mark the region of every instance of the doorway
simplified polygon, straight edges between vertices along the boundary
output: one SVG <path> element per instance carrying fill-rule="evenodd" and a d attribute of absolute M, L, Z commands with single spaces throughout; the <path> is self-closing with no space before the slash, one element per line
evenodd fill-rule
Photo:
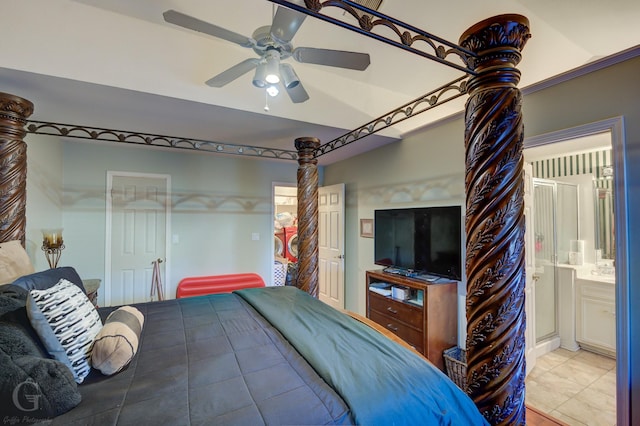
<path fill-rule="evenodd" d="M 344 273 L 344 234 L 345 184 L 336 184 L 318 188 L 318 296 L 320 300 L 338 309 L 343 309 L 345 302 Z M 274 239 L 274 285 L 282 285 L 282 273 L 285 285 L 296 285 L 297 273 L 298 238 L 297 231 L 297 187 L 285 184 L 273 184 Z"/>
<path fill-rule="evenodd" d="M 297 274 L 298 240 L 297 229 L 297 187 L 293 185 L 281 184 L 274 184 L 273 189 L 273 229 L 274 249 L 273 278 L 272 285 L 295 285 Z"/>
<path fill-rule="evenodd" d="M 567 241 L 568 247 L 560 247 L 558 239 L 554 250 L 557 254 L 556 263 L 561 262 L 568 265 L 560 270 L 574 270 L 583 264 L 590 271 L 598 271 L 600 249 L 597 234 L 599 228 L 597 204 L 598 193 L 595 182 L 604 168 L 616 181 L 610 178 L 608 184 L 612 189 L 613 203 L 605 194 L 603 204 L 607 210 L 612 204 L 616 207 L 615 212 L 609 212 L 608 217 L 622 228 L 615 231 L 605 224 L 605 232 L 612 238 L 626 235 L 626 217 L 622 208 L 626 200 L 616 200 L 616 195 L 623 196 L 623 164 L 615 152 L 622 149 L 622 120 L 617 118 L 534 138 L 525 141 L 525 160 L 534 163 L 534 172 L 537 164 L 537 177 L 578 185 L 578 204 L 580 212 L 577 219 L 578 237 Z M 542 369 L 538 368 L 527 379 L 527 403 L 536 407 L 540 400 L 534 401 L 529 398 L 543 394 L 540 409 L 569 423 L 583 421 L 579 416 L 587 414 L 589 410 L 579 408 L 584 401 L 579 400 L 596 389 L 572 392 L 558 392 L 565 381 L 568 386 L 576 385 L 576 375 L 564 374 L 590 362 L 594 365 L 592 372 L 585 366 L 585 374 L 598 374 L 602 359 L 587 346 L 581 343 L 573 348 L 565 346 L 543 357 Z M 604 392 L 598 400 L 609 404 L 600 408 L 600 414 L 607 412 L 614 425 L 616 421 L 616 402 L 619 415 L 617 421 L 622 421 L 628 412 L 628 402 L 625 392 L 618 391 L 628 385 L 627 344 L 624 339 L 618 339 L 618 345 L 606 357 L 612 368 L 603 379 L 608 384 L 596 390 Z M 621 263 L 624 267 L 612 273 L 616 281 L 614 294 L 619 307 L 613 321 L 616 331 L 608 332 L 620 336 L 626 333 L 625 321 L 628 316 L 626 309 L 627 302 L 625 294 L 628 286 L 626 270 L 626 252 L 614 254 L 616 265 Z M 579 287 L 576 273 L 572 271 L 574 280 L 566 280 L 572 275 L 565 273 L 557 283 L 559 290 L 574 297 L 557 299 L 560 320 L 570 312 L 574 322 L 578 313 L 574 311 L 590 305 L 579 301 Z M 553 154 L 544 159 L 534 157 L 551 150 Z M 608 247 L 624 248 L 624 244 L 613 242 Z M 586 178 L 579 176 L 587 174 L 589 168 L 594 174 Z M 573 328 L 568 327 L 575 335 L 576 327 L 575 322 Z M 614 170 L 606 170 L 610 165 Z M 567 208 L 555 206 L 559 210 Z M 558 331 L 563 332 L 562 324 Z M 552 380 L 558 380 L 551 386 Z"/>

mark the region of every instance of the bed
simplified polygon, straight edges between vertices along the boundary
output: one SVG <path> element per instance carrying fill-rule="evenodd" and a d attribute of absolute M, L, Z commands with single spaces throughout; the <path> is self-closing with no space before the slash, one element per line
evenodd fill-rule
<path fill-rule="evenodd" d="M 216 294 L 133 305 L 143 314 L 144 320 L 135 357 L 120 371 L 108 376 L 93 368 L 77 389 L 76 405 L 53 418 L 45 402 L 56 399 L 44 383 L 39 391 L 43 401 L 37 411 L 26 400 L 4 413 L 2 418 L 56 425 L 81 424 L 275 424 L 414 424 L 479 425 L 487 424 L 469 397 L 438 369 L 418 354 L 386 337 L 359 321 L 328 306 L 295 287 L 284 286 L 245 289 L 225 294 Z M 74 268 L 64 268 L 31 275 L 37 277 L 45 274 L 48 282 L 40 280 L 36 287 L 24 281 L 0 287 L 0 336 L 18 323 L 29 340 L 37 339 L 24 318 L 26 287 L 42 289 L 54 285 L 61 276 L 77 280 Z M 29 356 L 41 364 L 54 362 L 41 350 Z M 118 307 L 97 308 L 102 321 Z M 7 376 L 7 351 L 12 350 L 3 343 L 3 376 Z M 3 401 L 11 401 L 15 392 L 3 385 Z M 11 356 L 16 363 L 25 354 Z M 72 388 L 67 376 L 64 388 Z M 25 379 L 18 386 L 24 392 Z M 65 402 L 74 396 L 64 395 Z"/>
<path fill-rule="evenodd" d="M 314 296 L 318 296 L 318 157 L 460 96 L 468 95 L 465 110 L 465 191 L 467 195 L 465 218 L 466 240 L 467 393 L 491 424 L 525 424 L 525 334 L 524 213 L 522 171 L 523 124 L 522 115 L 522 96 L 517 87 L 520 79 L 519 65 L 522 50 L 530 36 L 528 19 L 521 15 L 508 14 L 495 16 L 477 23 L 463 33 L 457 45 L 348 0 L 317 1 L 269 0 L 273 2 L 357 32 L 464 72 L 462 76 L 334 140 L 321 145 L 320 140 L 312 137 L 303 137 L 295 139 L 298 167 L 298 229 L 301 236 L 298 251 L 297 287 Z M 7 165 L 0 170 L 3 216 L 8 224 L 0 229 L 0 241 L 20 240 L 24 246 L 26 223 L 26 145 L 22 139 L 29 133 L 102 140 L 117 143 L 143 140 L 152 146 L 157 139 L 164 142 L 173 138 L 75 125 L 70 126 L 44 122 L 28 122 L 34 107 L 33 103 L 14 95 L 0 93 L 0 106 L 3 124 L 0 128 L 0 140 L 5 141 L 3 153 Z M 180 139 L 198 149 L 216 145 Z M 390 38 L 374 31 L 379 28 L 392 30 Z M 340 8 L 339 14 L 324 13 L 324 8 Z M 354 420 L 359 421 L 358 415 L 349 411 Z"/>

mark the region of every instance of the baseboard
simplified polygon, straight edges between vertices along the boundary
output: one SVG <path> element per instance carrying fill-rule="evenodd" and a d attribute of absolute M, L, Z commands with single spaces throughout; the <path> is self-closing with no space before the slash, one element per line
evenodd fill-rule
<path fill-rule="evenodd" d="M 549 339 L 542 342 L 536 344 L 536 357 L 540 357 L 545 354 L 557 349 L 560 347 L 560 337 L 554 337 Z"/>

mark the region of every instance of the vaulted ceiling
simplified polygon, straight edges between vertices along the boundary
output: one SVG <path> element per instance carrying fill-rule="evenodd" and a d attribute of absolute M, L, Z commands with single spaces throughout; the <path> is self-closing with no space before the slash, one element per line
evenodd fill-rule
<path fill-rule="evenodd" d="M 218 89 L 204 85 L 209 78 L 256 54 L 250 49 L 164 22 L 162 12 L 173 9 L 249 37 L 257 27 L 269 25 L 276 5 L 266 0 L 135 0 L 41 0 L 17 1 L 2 0 L 0 27 L 3 43 L 0 77 L 0 90 L 27 98 L 35 104 L 34 120 L 77 124 L 292 150 L 295 137 L 315 136 L 327 142 L 464 74 L 429 60 L 308 16 L 293 39 L 294 45 L 369 53 L 372 62 L 364 72 L 296 62 L 289 58 L 311 99 L 295 105 L 284 93 L 272 98 L 251 84 L 251 72 Z M 468 27 L 492 15 L 517 12 L 529 18 L 532 37 L 523 51 L 521 88 L 640 44 L 640 2 L 633 0 L 602 1 L 598 0 L 493 0 L 478 2 L 451 0 L 436 4 L 422 0 L 384 0 L 379 11 L 455 43 Z M 320 158 L 320 165 L 333 162 L 400 139 L 404 134 L 462 110 L 465 99 L 457 99 Z"/>

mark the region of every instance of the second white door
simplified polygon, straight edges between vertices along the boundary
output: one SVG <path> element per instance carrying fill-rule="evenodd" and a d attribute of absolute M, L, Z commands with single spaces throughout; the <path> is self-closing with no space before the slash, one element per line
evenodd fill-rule
<path fill-rule="evenodd" d="M 318 195 L 318 237 L 319 259 L 319 299 L 333 307 L 339 309 L 344 309 L 344 183 L 319 188 Z"/>

